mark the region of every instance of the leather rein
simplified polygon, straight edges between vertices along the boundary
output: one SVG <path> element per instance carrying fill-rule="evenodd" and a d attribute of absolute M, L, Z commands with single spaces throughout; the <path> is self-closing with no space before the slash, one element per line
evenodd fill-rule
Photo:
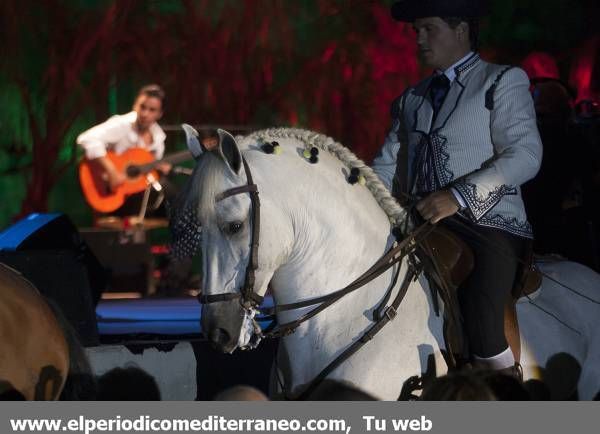
<path fill-rule="evenodd" d="M 251 172 L 246 160 L 242 157 L 243 166 L 247 177 L 247 184 L 229 189 L 217 195 L 216 202 L 238 194 L 249 193 L 251 202 L 252 224 L 250 256 L 246 271 L 244 284 L 240 291 L 210 295 L 198 294 L 200 304 L 208 304 L 239 299 L 242 306 L 246 309 L 255 309 L 266 315 L 272 315 L 282 312 L 311 306 L 315 307 L 295 320 L 276 326 L 271 327 L 261 333 L 261 338 L 276 338 L 294 333 L 298 326 L 324 310 L 345 296 L 364 286 L 400 262 L 408 255 L 408 270 L 392 303 L 388 306 L 393 290 L 396 286 L 400 271 L 400 266 L 395 270 L 393 280 L 382 300 L 374 311 L 372 325 L 353 343 L 316 376 L 296 399 L 305 399 L 327 375 L 369 341 L 389 322 L 396 316 L 397 310 L 405 296 L 411 281 L 416 280 L 422 270 L 422 266 L 417 262 L 412 254 L 417 246 L 435 227 L 427 222 L 423 224 L 393 246 L 365 272 L 345 287 L 327 295 L 292 303 L 275 306 L 271 308 L 258 308 L 265 298 L 254 291 L 255 273 L 258 266 L 258 254 L 260 227 L 260 204 L 257 185 L 253 183 Z"/>

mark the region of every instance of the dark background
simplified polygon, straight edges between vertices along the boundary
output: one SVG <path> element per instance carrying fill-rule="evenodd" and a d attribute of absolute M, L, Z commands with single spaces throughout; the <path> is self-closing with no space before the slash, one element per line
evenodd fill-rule
<path fill-rule="evenodd" d="M 344 0 L 226 0 L 120 1 L 96 0 L 2 0 L 0 9 L 0 230 L 27 212 L 58 211 L 68 213 L 79 226 L 91 224 L 91 213 L 80 195 L 75 166 L 82 154 L 75 144 L 76 135 L 113 114 L 128 112 L 137 88 L 152 81 L 163 85 L 168 95 L 162 125 L 167 126 L 167 152 L 184 147 L 182 134 L 174 128 L 181 122 L 237 128 L 284 125 L 300 126 L 329 134 L 355 151 L 362 158 L 370 160 L 382 142 L 389 123 L 389 104 L 407 86 L 428 73 L 416 64 L 414 35 L 411 27 L 392 21 L 387 10 L 392 1 Z M 493 0 L 492 16 L 484 21 L 481 52 L 487 60 L 524 66 L 532 76 L 550 76 L 562 78 L 578 90 L 578 99 L 598 98 L 600 91 L 600 64 L 598 28 L 598 0 Z"/>

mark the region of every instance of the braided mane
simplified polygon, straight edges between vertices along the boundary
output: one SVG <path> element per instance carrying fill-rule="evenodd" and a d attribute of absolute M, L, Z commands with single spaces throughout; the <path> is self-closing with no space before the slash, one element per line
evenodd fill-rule
<path fill-rule="evenodd" d="M 315 147 L 328 152 L 337 157 L 337 159 L 350 169 L 357 168 L 366 180 L 366 186 L 388 217 L 391 223 L 395 226 L 403 224 L 406 218 L 406 211 L 390 193 L 373 170 L 368 166 L 351 151 L 340 143 L 328 136 L 308 130 L 297 128 L 287 128 L 272 128 L 260 130 L 243 137 L 243 139 L 253 139 L 262 142 L 267 142 L 275 138 L 286 139 L 296 139 L 302 142 L 307 149 Z"/>

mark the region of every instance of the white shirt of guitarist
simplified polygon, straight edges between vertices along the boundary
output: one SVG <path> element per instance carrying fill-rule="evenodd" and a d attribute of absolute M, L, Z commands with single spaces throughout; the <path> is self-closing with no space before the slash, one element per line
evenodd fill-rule
<path fill-rule="evenodd" d="M 137 117 L 137 113 L 134 111 L 126 114 L 113 116 L 106 121 L 89 129 L 78 136 L 76 142 L 84 149 L 86 158 L 92 160 L 106 155 L 107 150 L 113 151 L 118 155 L 131 148 L 138 147 L 144 148 L 152 153 L 157 160 L 162 158 L 164 153 L 165 147 L 164 143 L 166 135 L 160 126 L 156 123 L 152 124 L 149 129 L 153 140 L 151 144 L 146 144 L 133 127 Z"/>

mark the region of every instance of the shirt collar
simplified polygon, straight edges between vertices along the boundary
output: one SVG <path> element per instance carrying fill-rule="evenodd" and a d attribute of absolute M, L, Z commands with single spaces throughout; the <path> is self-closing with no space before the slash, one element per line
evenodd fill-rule
<path fill-rule="evenodd" d="M 457 75 L 457 69 L 474 55 L 474 52 L 470 51 L 469 53 L 460 59 L 444 71 L 438 70 L 435 71 L 436 75 L 444 73 L 451 83 L 453 82 Z"/>
<path fill-rule="evenodd" d="M 147 146 L 153 146 L 160 142 L 164 142 L 166 136 L 164 132 L 157 122 L 155 122 L 149 127 L 149 131 L 151 134 L 153 139 L 153 143 Z M 136 128 L 131 127 L 128 136 L 131 143 L 138 143 L 140 139 L 139 135 L 135 129 Z M 125 115 L 130 124 L 134 124 L 137 118 L 137 114 L 134 110 Z"/>

